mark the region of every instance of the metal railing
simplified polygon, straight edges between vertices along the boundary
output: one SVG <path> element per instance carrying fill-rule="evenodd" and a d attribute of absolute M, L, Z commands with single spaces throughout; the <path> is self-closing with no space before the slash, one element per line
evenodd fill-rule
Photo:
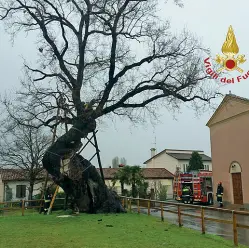
<path fill-rule="evenodd" d="M 132 200 L 137 208 L 137 213 L 140 213 L 140 202 L 147 202 L 147 214 L 150 215 L 151 213 L 151 204 L 159 204 L 160 207 L 153 207 L 153 209 L 160 210 L 161 216 L 161 221 L 164 221 L 164 212 L 168 212 L 170 213 L 177 214 L 178 218 L 178 223 L 179 227 L 182 227 L 182 216 L 186 216 L 199 219 L 201 220 L 201 230 L 202 234 L 206 234 L 206 228 L 205 221 L 209 221 L 227 224 L 231 224 L 233 227 L 233 237 L 234 245 L 238 247 L 238 228 L 249 229 L 249 225 L 239 224 L 237 221 L 237 215 L 249 216 L 249 212 L 232 210 L 220 208 L 210 207 L 195 205 L 177 203 L 162 201 L 148 199 L 127 197 L 125 196 L 119 196 L 122 200 L 122 205 L 130 211 L 132 210 Z M 218 212 L 228 213 L 232 214 L 232 220 L 218 219 L 205 216 L 205 210 L 208 210 Z M 201 210 L 200 211 L 200 216 L 182 212 L 182 209 L 187 207 Z M 176 211 L 168 209 L 164 210 L 164 206 L 174 206 L 178 209 Z"/>

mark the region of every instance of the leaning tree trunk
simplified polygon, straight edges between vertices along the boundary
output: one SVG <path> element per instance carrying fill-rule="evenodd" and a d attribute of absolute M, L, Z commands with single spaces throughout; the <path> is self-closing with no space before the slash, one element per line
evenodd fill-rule
<path fill-rule="evenodd" d="M 96 124 L 95 120 L 90 118 L 82 120 L 82 117 L 75 120 L 71 129 L 65 134 L 58 138 L 56 142 L 48 148 L 44 155 L 42 162 L 44 167 L 52 177 L 54 182 L 62 188 L 72 201 L 72 208 L 77 209 L 81 212 L 95 213 L 102 212 L 108 213 L 111 212 L 115 213 L 120 212 L 125 212 L 116 193 L 108 189 L 94 166 L 80 155 L 75 153 L 81 148 L 81 139 L 87 137 L 88 133 L 92 132 L 96 129 Z M 66 158 L 70 158 L 69 172 L 63 175 L 60 170 L 61 166 L 61 161 Z"/>

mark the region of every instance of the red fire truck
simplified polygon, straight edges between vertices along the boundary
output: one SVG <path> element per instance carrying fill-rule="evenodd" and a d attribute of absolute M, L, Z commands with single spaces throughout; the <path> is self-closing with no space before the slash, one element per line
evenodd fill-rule
<path fill-rule="evenodd" d="M 212 178 L 212 172 L 203 170 L 198 170 L 200 171 L 195 171 L 187 173 L 176 172 L 174 180 L 174 199 L 182 202 L 182 190 L 184 186 L 189 186 L 192 192 L 191 203 L 196 202 L 203 203 L 201 204 L 213 205 L 213 201 L 214 197 L 213 195 Z"/>

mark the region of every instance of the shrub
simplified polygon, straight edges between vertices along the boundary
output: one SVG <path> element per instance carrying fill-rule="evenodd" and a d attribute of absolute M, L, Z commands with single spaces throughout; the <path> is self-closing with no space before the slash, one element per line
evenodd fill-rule
<path fill-rule="evenodd" d="M 142 198 L 147 198 L 147 194 L 148 186 L 149 186 L 148 182 L 144 182 L 138 187 L 139 197 Z"/>
<path fill-rule="evenodd" d="M 167 187 L 169 186 L 165 185 L 162 185 L 161 182 L 158 184 L 157 196 L 158 200 L 163 201 L 167 199 Z"/>

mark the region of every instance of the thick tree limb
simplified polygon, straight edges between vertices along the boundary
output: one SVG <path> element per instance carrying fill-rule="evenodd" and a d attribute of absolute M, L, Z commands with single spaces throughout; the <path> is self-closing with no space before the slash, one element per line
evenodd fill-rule
<path fill-rule="evenodd" d="M 97 121 L 103 116 L 112 113 L 128 117 L 132 121 L 138 121 L 145 111 L 156 118 L 155 107 L 164 106 L 168 109 L 179 109 L 182 102 L 198 102 L 208 103 L 218 95 L 217 84 L 211 81 L 204 83 L 211 78 L 206 76 L 203 61 L 203 50 L 198 41 L 185 32 L 177 37 L 169 33 L 169 23 L 160 21 L 156 14 L 157 1 L 107 0 L 102 1 L 84 0 L 43 0 L 18 0 L 14 1 L 0 0 L 0 19 L 6 23 L 8 30 L 17 31 L 23 30 L 27 32 L 39 31 L 39 43 L 38 52 L 40 60 L 35 68 L 26 64 L 26 74 L 22 84 L 24 91 L 18 93 L 17 100 L 5 104 L 9 117 L 16 121 L 14 126 L 30 127 L 30 120 L 36 120 L 36 127 L 46 126 L 52 128 L 66 122 L 70 126 L 65 134 L 59 137 L 46 151 L 43 157 L 43 166 L 52 175 L 55 182 L 63 187 L 65 192 L 71 195 L 76 206 L 83 211 L 91 212 L 95 208 L 109 212 L 122 210 L 115 196 L 98 180 L 99 176 L 95 168 L 85 159 L 76 154 L 81 146 L 81 140 L 95 130 Z M 58 97 L 63 100 L 61 109 L 67 112 L 70 117 L 55 117 L 55 112 L 58 108 L 57 103 Z M 65 158 L 70 158 L 71 166 L 67 174 L 61 172 L 61 161 Z M 24 158 L 31 163 L 36 158 L 34 150 L 32 156 Z M 37 145 L 42 145 L 37 141 Z"/>

